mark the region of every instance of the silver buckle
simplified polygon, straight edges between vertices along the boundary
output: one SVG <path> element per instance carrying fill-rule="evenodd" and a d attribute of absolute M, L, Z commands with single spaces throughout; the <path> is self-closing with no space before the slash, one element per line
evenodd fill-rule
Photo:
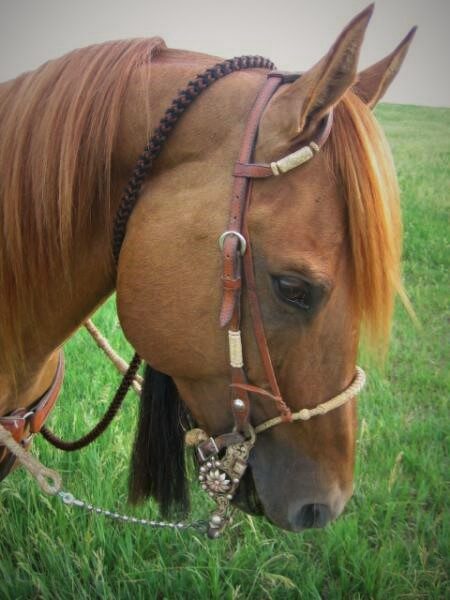
<path fill-rule="evenodd" d="M 247 242 L 244 236 L 240 233 L 236 231 L 230 230 L 226 230 L 228 231 L 223 232 L 219 238 L 218 242 L 220 250 L 223 251 L 225 241 L 226 237 L 232 235 L 237 237 L 239 241 L 239 251 L 242 256 L 245 254 L 247 246 Z"/>
<path fill-rule="evenodd" d="M 212 443 L 213 447 L 213 452 L 208 454 L 206 457 L 199 445 L 197 448 L 197 452 L 199 457 L 202 462 L 206 462 L 207 460 L 213 456 L 218 455 L 219 451 L 219 449 L 214 439 L 214 438 L 211 437 L 206 441 Z"/>

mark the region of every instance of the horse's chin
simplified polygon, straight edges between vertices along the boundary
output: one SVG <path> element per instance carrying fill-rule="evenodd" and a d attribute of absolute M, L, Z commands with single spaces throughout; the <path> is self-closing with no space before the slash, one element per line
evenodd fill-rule
<path fill-rule="evenodd" d="M 248 466 L 246 472 L 242 478 L 237 491 L 233 499 L 233 504 L 242 511 L 253 516 L 264 516 L 264 508 L 258 496 L 254 482 L 250 466 Z"/>

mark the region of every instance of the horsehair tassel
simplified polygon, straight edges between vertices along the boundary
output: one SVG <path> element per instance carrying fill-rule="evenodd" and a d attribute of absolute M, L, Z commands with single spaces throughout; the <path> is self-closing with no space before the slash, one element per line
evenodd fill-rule
<path fill-rule="evenodd" d="M 0 444 L 6 447 L 35 479 L 43 492 L 50 495 L 56 495 L 61 489 L 62 483 L 60 474 L 55 471 L 48 468 L 41 464 L 39 460 L 25 450 L 13 437 L 9 431 L 0 424 Z"/>

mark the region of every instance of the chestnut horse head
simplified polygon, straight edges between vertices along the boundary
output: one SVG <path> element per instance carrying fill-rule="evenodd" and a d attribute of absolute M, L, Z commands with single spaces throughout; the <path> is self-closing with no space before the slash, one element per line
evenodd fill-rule
<path fill-rule="evenodd" d="M 232 430 L 227 332 L 218 324 L 222 300 L 222 257 L 216 242 L 227 226 L 234 165 L 238 157 L 243 128 L 254 101 L 268 74 L 263 68 L 237 72 L 213 85 L 186 111 L 153 168 L 128 223 L 116 274 L 111 255 L 111 224 L 120 200 L 120 193 L 149 133 L 179 89 L 200 71 L 218 62 L 210 56 L 167 49 L 161 39 L 148 41 L 116 42 L 73 53 L 0 88 L 6 141 L 0 150 L 0 166 L 5 173 L 8 158 L 28 160 L 30 173 L 12 168 L 1 189 L 3 223 L 15 223 L 5 235 L 5 252 L 0 272 L 10 316 L 0 317 L 5 338 L 17 340 L 15 354 L 0 348 L 0 361 L 6 382 L 28 373 L 28 387 L 34 386 L 54 359 L 54 350 L 116 286 L 119 317 L 126 336 L 148 365 L 140 426 L 134 451 L 131 496 L 135 501 L 151 494 L 161 501 L 164 513 L 176 501 L 184 502 L 181 427 L 184 412 L 212 437 Z M 253 252 L 255 281 L 270 356 L 284 401 L 292 412 L 315 406 L 345 389 L 353 378 L 361 330 L 378 347 L 388 338 L 394 294 L 401 289 L 399 270 L 401 229 L 396 178 L 389 151 L 371 111 L 399 69 L 413 34 L 408 35 L 391 55 L 357 76 L 359 50 L 372 8 L 359 14 L 344 30 L 323 59 L 294 82 L 279 87 L 262 114 L 254 155 L 255 162 L 271 162 L 312 140 L 332 107 L 335 113 L 331 132 L 321 151 L 303 165 L 279 177 L 254 180 L 246 219 Z M 235 502 L 245 510 L 266 515 L 274 524 L 292 531 L 323 524 L 340 514 L 352 491 L 357 409 L 353 400 L 338 409 L 306 422 L 284 423 L 258 435 Z M 241 324 L 247 382 L 266 390 L 267 381 L 254 335 L 248 301 L 249 291 L 244 281 Z M 251 423 L 255 425 L 277 415 L 273 401 L 251 392 Z M 14 136 L 11 104 L 19 94 L 29 102 L 22 106 L 24 129 Z M 4 408 L 11 408 L 11 384 L 4 384 Z M 43 307 L 39 291 L 46 282 L 49 291 L 47 304 Z M 32 244 L 37 253 L 26 260 L 27 244 Z M 13 220 L 23 212 L 21 225 Z M 34 199 L 32 210 L 25 202 Z"/>

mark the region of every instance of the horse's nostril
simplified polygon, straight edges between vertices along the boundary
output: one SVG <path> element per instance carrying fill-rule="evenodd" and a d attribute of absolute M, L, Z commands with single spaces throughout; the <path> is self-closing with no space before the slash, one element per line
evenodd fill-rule
<path fill-rule="evenodd" d="M 304 505 L 297 514 L 296 519 L 297 523 L 296 524 L 298 528 L 318 528 L 323 527 L 331 520 L 332 516 L 330 508 L 326 505 L 313 503 Z"/>

